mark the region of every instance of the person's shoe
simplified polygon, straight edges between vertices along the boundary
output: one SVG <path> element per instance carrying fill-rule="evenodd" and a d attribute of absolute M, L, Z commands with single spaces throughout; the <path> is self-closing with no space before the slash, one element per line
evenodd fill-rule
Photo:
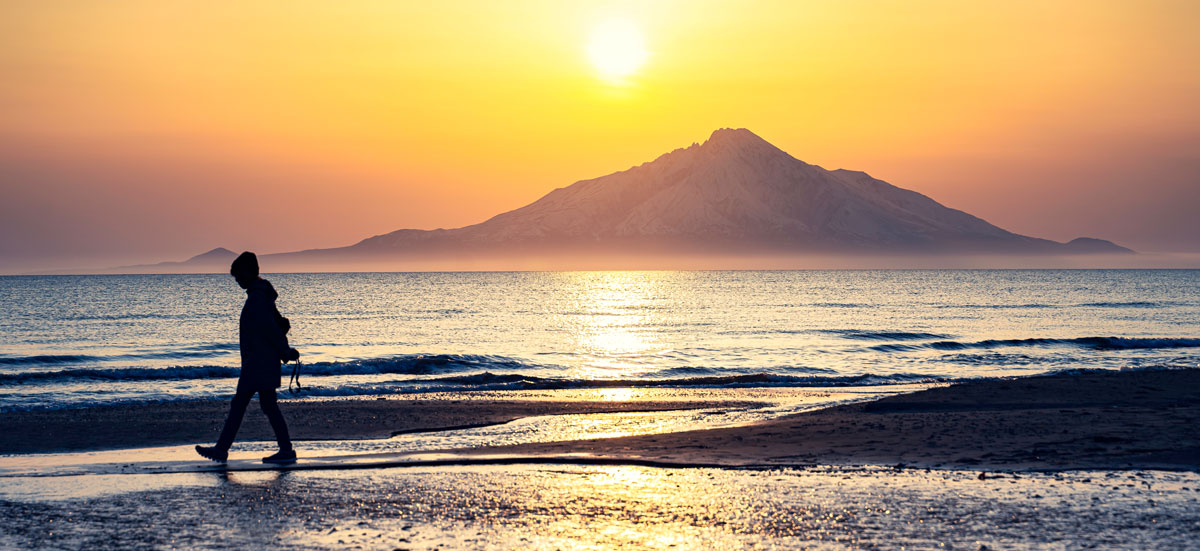
<path fill-rule="evenodd" d="M 283 465 L 295 463 L 297 459 L 297 456 L 294 450 L 288 450 L 284 451 L 282 450 L 270 456 L 262 458 L 262 463 L 267 464 L 276 464 Z"/>
<path fill-rule="evenodd" d="M 229 453 L 225 450 L 221 450 L 214 446 L 206 446 L 196 445 L 195 449 L 198 454 L 207 459 L 218 462 L 226 462 Z"/>

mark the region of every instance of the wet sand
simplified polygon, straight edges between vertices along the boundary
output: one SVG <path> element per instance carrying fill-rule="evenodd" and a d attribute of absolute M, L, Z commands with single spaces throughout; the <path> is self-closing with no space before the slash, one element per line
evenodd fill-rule
<path fill-rule="evenodd" d="M 217 469 L 187 454 L 191 470 L 48 476 L 9 475 L 0 486 L 0 548 L 154 548 L 393 549 L 502 548 L 538 549 L 659 548 L 684 549 L 802 548 L 811 549 L 991 549 L 1064 548 L 1179 549 L 1194 546 L 1200 499 L 1200 369 L 1158 372 L 1105 373 L 972 382 L 782 417 L 752 425 L 631 437 L 454 450 L 459 459 L 489 461 L 488 454 L 510 454 L 555 465 L 408 465 L 404 468 L 377 468 L 247 471 Z M 371 437 L 523 416 L 582 411 L 638 411 L 711 405 L 719 401 L 637 400 L 598 402 L 565 391 L 510 401 L 496 398 L 288 402 L 296 426 L 338 437 Z M 68 430 L 77 443 L 133 438 L 140 445 L 157 430 L 176 430 L 197 415 L 218 413 L 210 428 L 219 426 L 224 404 L 178 403 L 168 405 L 4 415 L 7 443 L 40 427 L 50 434 L 61 423 L 87 426 Z M 644 460 L 651 465 L 561 464 L 585 454 L 594 460 Z M 259 439 L 271 436 L 259 413 L 248 415 L 245 435 L 256 422 Z M 656 468 L 652 465 L 694 465 L 701 463 L 761 468 Z M 1070 472 L 1014 472 L 1025 469 L 1082 469 Z M 402 466 L 383 457 L 377 466 Z M 891 468 L 899 464 L 940 469 Z"/>
<path fill-rule="evenodd" d="M 655 400 L 597 401 L 591 400 L 491 399 L 475 396 L 463 399 L 447 399 L 436 394 L 417 399 L 398 399 L 291 401 L 280 403 L 295 441 L 379 439 L 409 433 L 441 431 L 500 424 L 526 417 L 552 415 L 679 410 L 739 405 L 718 401 Z M 82 451 L 213 442 L 219 434 L 229 407 L 228 402 L 194 401 L 65 410 L 14 412 L 3 413 L 4 430 L 0 432 L 0 454 Z M 248 410 L 238 434 L 238 441 L 274 441 L 273 431 L 254 400 Z"/>
<path fill-rule="evenodd" d="M 1173 551 L 1196 548 L 1196 526 L 1200 524 L 1200 473 L 1134 471 L 1006 474 L 979 480 L 976 472 L 878 468 L 669 469 L 629 466 L 502 465 L 332 471 L 231 472 L 7 479 L 8 488 L 28 484 L 33 492 L 0 500 L 0 549 L 150 549 L 395 550 L 502 549 L 541 550 L 657 549 L 709 551 L 754 549 L 861 550 L 1009 550 L 1124 549 Z"/>
<path fill-rule="evenodd" d="M 597 458 L 632 459 L 679 465 L 694 464 L 741 466 L 802 465 L 903 465 L 920 467 L 992 469 L 1120 469 L 1131 468 L 1200 469 L 1200 369 L 1162 371 L 1106 372 L 970 382 L 790 416 L 748 426 L 618 438 L 528 444 L 466 450 L 466 456 L 495 455 L 544 456 L 583 454 Z"/>
<path fill-rule="evenodd" d="M 1009 470 L 1154 468 L 1200 470 L 1200 369 L 1161 371 L 1105 372 L 969 382 L 725 428 L 448 450 L 439 457 L 459 457 L 464 462 L 493 462 L 501 455 L 525 462 L 637 462 L 641 464 L 755 466 L 872 465 Z M 523 395 L 444 395 L 417 399 L 290 401 L 283 406 L 293 433 L 301 441 L 369 440 L 402 434 L 501 424 L 524 417 L 574 414 L 746 407 L 754 403 L 721 401 L 746 397 L 742 393 L 717 389 L 687 395 L 694 399 L 661 399 L 668 394 L 651 394 L 641 399 L 596 400 L 596 395 L 557 391 Z M 176 402 L 150 405 L 4 414 L 5 431 L 0 432 L 0 454 L 93 450 L 174 445 L 213 441 L 221 426 L 227 405 L 221 402 Z M 239 442 L 273 440 L 263 415 L 252 405 L 238 438 Z M 415 453 L 430 454 L 434 446 Z"/>

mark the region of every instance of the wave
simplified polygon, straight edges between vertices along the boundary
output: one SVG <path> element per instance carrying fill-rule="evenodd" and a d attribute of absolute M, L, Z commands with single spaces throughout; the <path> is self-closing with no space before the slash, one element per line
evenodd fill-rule
<path fill-rule="evenodd" d="M 224 343 L 212 343 L 192 345 L 179 348 L 179 350 L 188 351 L 233 351 L 241 349 L 239 343 L 227 342 Z"/>
<path fill-rule="evenodd" d="M 108 355 L 97 355 L 75 354 L 20 356 L 0 357 L 0 366 L 39 366 L 94 363 L 136 360 L 177 360 L 193 358 L 205 358 L 223 356 L 232 351 L 238 350 L 238 345 L 234 343 L 214 343 L 183 347 L 174 350 L 137 352 Z"/>
<path fill-rule="evenodd" d="M 357 360 L 345 362 L 322 362 L 303 364 L 302 373 L 316 375 L 355 375 L 378 374 L 428 375 L 440 373 L 484 369 L 501 369 L 512 370 L 541 367 L 521 360 L 493 355 L 471 355 L 438 354 L 434 355 L 409 355 L 384 358 Z"/>
<path fill-rule="evenodd" d="M 409 380 L 400 382 L 356 383 L 332 385 L 311 384 L 298 393 L 285 392 L 283 396 L 289 398 L 405 395 L 435 392 L 629 388 L 689 387 L 730 388 L 779 387 L 850 387 L 913 384 L 954 383 L 969 380 L 987 380 L 995 377 L 957 377 L 941 375 L 907 373 L 834 376 L 800 376 L 765 373 L 661 379 L 609 379 L 603 380 L 541 377 L 518 373 L 500 374 L 486 372 L 474 374 Z M 85 397 L 52 404 L 16 403 L 0 407 L 0 412 L 71 409 L 120 405 L 193 401 L 221 401 L 229 399 L 226 394 L 216 395 L 189 395 L 163 399 L 162 395 L 118 398 L 108 396 L 98 399 Z M 1079 375 L 1118 370 L 1103 368 L 1064 368 L 1030 376 L 1057 375 Z M 1191 364 L 1154 364 L 1145 366 L 1123 367 L 1119 371 L 1193 369 Z"/>
<path fill-rule="evenodd" d="M 1024 354 L 1010 354 L 995 352 L 987 352 L 978 354 L 963 353 L 942 355 L 938 360 L 941 361 L 965 365 L 978 366 L 1023 366 L 1047 363 L 1048 359 Z"/>
<path fill-rule="evenodd" d="M 1140 301 L 1133 301 L 1129 302 L 1100 302 L 1082 303 L 1077 306 L 1084 307 L 1107 308 L 1155 308 L 1171 306 L 1171 304 L 1162 304 L 1154 302 Z"/>
<path fill-rule="evenodd" d="M 765 333 L 789 335 L 800 335 L 821 334 L 832 335 L 853 340 L 921 340 L 944 339 L 951 338 L 947 335 L 919 332 L 893 331 L 877 331 L 846 329 L 817 330 L 811 329 L 780 329 L 764 330 L 756 329 L 749 330 L 724 331 L 720 334 L 737 335 L 757 335 Z"/>
<path fill-rule="evenodd" d="M 77 380 L 142 381 L 163 380 L 188 380 L 238 377 L 239 368 L 220 366 L 204 366 L 188 367 L 180 366 L 163 368 L 124 368 L 118 369 L 84 368 L 67 369 L 55 371 L 12 374 L 0 374 L 0 386 L 52 382 L 65 382 Z"/>
<path fill-rule="evenodd" d="M 516 370 L 540 367 L 522 361 L 498 356 L 476 355 L 413 355 L 342 362 L 320 362 L 303 364 L 301 371 L 302 376 L 370 375 L 382 374 L 427 375 L 460 371 L 481 370 Z M 177 366 L 162 368 L 75 368 L 52 371 L 9 374 L 0 374 L 0 386 L 52 382 L 66 382 L 83 379 L 132 381 L 141 380 L 188 380 L 238 377 L 240 369 L 236 367 L 222 366 Z M 291 366 L 284 366 L 282 371 L 290 374 Z"/>
<path fill-rule="evenodd" d="M 1152 364 L 1124 366 L 1114 370 L 1118 372 L 1158 372 L 1196 369 L 1195 363 L 1150 363 Z M 1034 376 L 1050 376 L 1061 375 L 1076 376 L 1100 373 L 1113 373 L 1114 369 L 1100 368 L 1074 367 L 1068 367 L 1066 368 L 1054 369 Z"/>
<path fill-rule="evenodd" d="M 718 376 L 729 373 L 730 369 L 724 368 L 693 366 L 681 366 L 663 369 L 653 372 L 654 379 L 679 379 L 704 376 Z M 768 369 L 772 372 L 784 374 L 837 374 L 838 372 L 833 369 L 801 366 L 776 366 Z"/>
<path fill-rule="evenodd" d="M 989 339 L 975 342 L 941 341 L 915 345 L 891 343 L 871 346 L 870 349 L 883 352 L 892 352 L 931 349 L 944 350 L 987 349 L 1007 347 L 1044 346 L 1073 346 L 1086 349 L 1103 351 L 1112 350 L 1191 348 L 1200 347 L 1200 338 L 1146 338 L 1124 337 L 1083 337 L 1079 338 L 1037 338 L 1015 339 Z"/>
<path fill-rule="evenodd" d="M 935 305 L 934 308 L 945 309 L 986 309 L 995 310 L 1018 309 L 1048 309 L 1071 308 L 1165 308 L 1179 305 L 1177 303 L 1144 301 L 1098 301 L 1073 304 L 1055 304 L 1037 303 L 1015 304 L 953 304 Z"/>
<path fill-rule="evenodd" d="M 941 309 L 975 309 L 996 310 L 1019 309 L 1052 309 L 1061 308 L 1062 306 L 1058 305 L 1039 303 L 1029 303 L 1027 304 L 952 304 L 930 305 L 934 308 Z"/>
<path fill-rule="evenodd" d="M 33 356 L 21 356 L 0 358 L 0 365 L 11 366 L 25 366 L 52 365 L 101 361 L 103 358 L 95 356 L 83 355 L 35 355 Z"/>
<path fill-rule="evenodd" d="M 696 387 L 720 388 L 773 387 L 848 387 L 924 383 L 948 383 L 961 379 L 934 375 L 904 373 L 883 375 L 865 374 L 846 376 L 803 376 L 772 374 L 767 373 L 658 379 L 587 379 L 542 377 L 517 373 L 500 374 L 485 372 L 475 374 L 397 381 L 321 384 L 320 379 L 308 382 L 302 391 L 283 393 L 288 398 L 404 395 L 437 392 L 627 388 Z M 162 395 L 117 397 L 110 395 L 83 395 L 51 404 L 16 403 L 0 406 L 0 412 L 57 409 L 76 409 L 103 406 L 200 400 L 204 401 L 227 400 L 229 395 L 204 393 L 183 395 L 164 399 Z M 211 367 L 206 369 L 214 376 L 231 376 L 237 369 Z"/>
<path fill-rule="evenodd" d="M 946 339 L 950 336 L 938 334 L 921 332 L 889 331 L 875 331 L 863 330 L 845 329 L 843 330 L 820 330 L 819 333 L 831 334 L 839 336 L 843 338 L 859 340 L 921 340 Z"/>
<path fill-rule="evenodd" d="M 149 313 L 139 314 L 132 313 L 116 314 L 104 314 L 88 315 L 84 314 L 64 317 L 61 321 L 115 321 L 138 320 L 200 320 L 205 321 L 217 319 L 228 319 L 229 315 L 225 312 L 213 313 L 198 313 L 191 312 L 183 314 Z"/>
<path fill-rule="evenodd" d="M 472 387 L 539 389 L 658 387 L 685 387 L 800 386 L 827 387 L 948 382 L 953 379 L 940 376 L 904 373 L 883 375 L 869 374 L 842 376 L 798 376 L 766 373 L 659 379 L 577 379 L 538 377 L 520 374 L 499 375 L 486 372 L 480 374 L 445 377 L 414 382 L 437 384 L 449 384 Z"/>

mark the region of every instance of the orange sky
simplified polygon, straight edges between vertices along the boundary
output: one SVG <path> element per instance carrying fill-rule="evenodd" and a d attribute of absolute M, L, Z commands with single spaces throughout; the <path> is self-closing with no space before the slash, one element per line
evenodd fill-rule
<path fill-rule="evenodd" d="M 457 227 L 527 203 L 558 186 L 624 169 L 704 138 L 717 127 L 746 127 L 802 160 L 831 168 L 859 169 L 1021 233 L 1062 240 L 1088 234 L 1144 250 L 1200 250 L 1200 47 L 1200 4 L 1193 1 L 1086 2 L 676 1 L 640 2 L 177 2 L 157 0 L 142 2 L 23 2 L 0 6 L 0 172 L 0 272 L 184 258 L 216 246 L 267 252 L 342 245 L 399 228 Z M 639 29 L 650 55 L 639 70 L 619 81 L 602 77 L 587 56 L 588 38 L 599 23 L 617 20 Z"/>

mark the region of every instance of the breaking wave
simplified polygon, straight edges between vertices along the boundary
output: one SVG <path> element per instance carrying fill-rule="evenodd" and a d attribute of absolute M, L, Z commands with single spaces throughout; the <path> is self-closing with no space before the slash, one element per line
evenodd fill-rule
<path fill-rule="evenodd" d="M 321 397 L 360 397 L 414 394 L 436 392 L 539 390 L 626 388 L 700 387 L 707 388 L 803 387 L 848 387 L 924 383 L 940 383 L 955 382 L 958 378 L 907 373 L 893 374 L 867 374 L 848 376 L 802 376 L 762 373 L 752 374 L 655 379 L 593 379 L 542 377 L 518 373 L 501 374 L 484 372 L 471 374 L 377 382 L 341 382 L 332 385 L 320 378 L 307 381 L 302 391 L 282 393 L 287 398 Z M 14 404 L 0 408 L 0 412 L 54 409 L 76 409 L 107 405 L 119 405 L 200 400 L 228 400 L 228 394 L 204 394 L 165 398 L 161 395 L 140 397 L 88 396 L 50 406 L 43 404 Z M 215 375 L 228 375 L 234 368 L 210 368 Z M 229 370 L 221 374 L 220 369 Z"/>
<path fill-rule="evenodd" d="M 938 334 L 922 332 L 888 331 L 874 331 L 846 329 L 842 330 L 821 330 L 817 332 L 828 334 L 836 335 L 846 339 L 865 340 L 921 340 L 946 339 L 950 336 Z"/>
<path fill-rule="evenodd" d="M 537 366 L 505 357 L 480 355 L 442 355 L 416 355 L 342 362 L 320 362 L 303 364 L 301 373 L 305 376 L 369 375 L 382 374 L 427 375 L 475 370 L 519 369 Z M 238 377 L 239 368 L 226 366 L 177 366 L 162 368 L 78 368 L 14 374 L 0 374 L 0 385 L 12 385 L 51 382 L 67 382 L 84 379 L 133 381 L 140 380 L 188 380 Z M 291 366 L 285 366 L 284 370 L 290 373 Z"/>
<path fill-rule="evenodd" d="M 891 343 L 872 346 L 870 349 L 885 352 L 907 351 L 924 349 L 951 350 L 978 349 L 989 349 L 1005 347 L 1050 346 L 1070 346 L 1093 350 L 1165 349 L 1200 347 L 1200 338 L 1146 338 L 1124 337 L 1083 337 L 1079 338 L 1038 338 L 1014 339 L 990 339 L 972 342 L 942 341 L 920 344 L 903 344 Z"/>
<path fill-rule="evenodd" d="M 40 372 L 31 372 L 16 374 L 0 374 L 0 385 L 13 385 L 55 382 L 68 382 L 78 380 L 143 381 L 162 380 L 181 380 L 238 377 L 239 368 L 220 366 L 181 366 L 164 368 L 124 368 L 118 369 L 88 368 L 79 368 Z"/>
<path fill-rule="evenodd" d="M 6 357 L 0 358 L 0 365 L 9 366 L 24 366 L 55 365 L 101 361 L 103 358 L 95 356 L 81 355 L 36 355 L 32 356 L 24 356 Z"/>
<path fill-rule="evenodd" d="M 209 358 L 229 355 L 229 352 L 238 350 L 238 344 L 220 343 L 212 343 L 183 347 L 172 350 L 162 350 L 138 352 L 110 355 L 97 355 L 75 354 L 19 356 L 0 357 L 0 366 L 26 366 L 30 367 L 124 361 L 151 360 L 184 360 L 194 358 Z"/>
<path fill-rule="evenodd" d="M 1159 308 L 1171 305 L 1169 304 L 1162 304 L 1154 302 L 1142 301 L 1132 301 L 1128 302 L 1095 302 L 1078 304 L 1078 306 L 1083 307 L 1106 308 Z"/>
<path fill-rule="evenodd" d="M 710 387 L 783 386 L 826 387 L 948 382 L 952 378 L 908 373 L 882 375 L 868 374 L 849 376 L 802 376 L 762 373 L 752 374 L 656 379 L 578 379 L 534 377 L 520 374 L 499 375 L 487 372 L 479 374 L 438 378 L 420 382 L 475 387 L 486 387 L 490 390 L 506 388 L 539 389 L 656 387 Z"/>

